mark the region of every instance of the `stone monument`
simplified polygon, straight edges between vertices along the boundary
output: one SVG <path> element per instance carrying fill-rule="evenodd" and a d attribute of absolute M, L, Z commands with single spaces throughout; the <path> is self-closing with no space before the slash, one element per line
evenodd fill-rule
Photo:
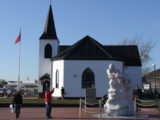
<path fill-rule="evenodd" d="M 113 64 L 110 64 L 109 67 L 106 72 L 107 72 L 109 80 L 108 98 L 108 99 L 105 105 L 104 106 L 104 110 L 106 115 L 111 116 L 133 116 L 134 114 L 133 96 L 131 85 L 131 83 L 129 79 L 128 79 L 122 74 L 117 70 L 116 69 Z"/>
<path fill-rule="evenodd" d="M 94 88 L 86 88 L 86 102 L 89 103 L 95 103 L 96 101 L 96 89 Z"/>

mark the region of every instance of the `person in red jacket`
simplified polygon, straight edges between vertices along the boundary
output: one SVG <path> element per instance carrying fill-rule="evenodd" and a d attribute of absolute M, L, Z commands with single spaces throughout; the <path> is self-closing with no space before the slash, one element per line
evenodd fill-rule
<path fill-rule="evenodd" d="M 46 110 L 46 117 L 48 118 L 52 118 L 51 115 L 52 101 L 52 93 L 54 92 L 54 88 L 50 91 L 49 87 L 47 87 L 45 92 L 45 96 Z"/>

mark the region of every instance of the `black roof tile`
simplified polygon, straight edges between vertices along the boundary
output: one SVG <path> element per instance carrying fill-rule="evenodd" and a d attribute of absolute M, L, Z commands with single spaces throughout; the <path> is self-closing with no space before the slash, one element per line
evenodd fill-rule
<path fill-rule="evenodd" d="M 98 42 L 92 38 L 88 36 L 85 37 L 77 42 L 71 46 L 67 45 L 65 46 L 61 46 L 59 47 L 59 51 L 58 55 L 51 59 L 54 60 L 58 60 L 62 59 L 67 60 L 117 60 L 122 61 L 124 62 L 126 66 L 141 66 L 141 62 L 138 50 L 138 47 L 135 45 L 118 45 L 112 46 L 102 45 Z"/>
<path fill-rule="evenodd" d="M 47 73 L 45 74 L 44 75 L 40 77 L 40 80 L 46 79 L 50 79 L 50 75 Z"/>
<path fill-rule="evenodd" d="M 126 66 L 141 66 L 141 62 L 139 54 L 138 47 L 135 45 L 117 45 L 113 46 L 104 46 L 105 51 L 106 50 L 115 57 L 123 59 Z"/>
<path fill-rule="evenodd" d="M 63 47 L 60 47 L 60 49 L 64 49 L 65 50 L 61 52 L 55 57 L 52 59 L 57 59 L 74 60 L 107 60 L 105 59 L 110 60 L 115 59 L 117 58 L 114 58 L 104 49 L 102 45 L 92 38 L 88 36 L 85 37 L 70 47 L 66 46 L 66 49 L 63 45 Z"/>
<path fill-rule="evenodd" d="M 47 18 L 46 21 L 44 31 L 40 38 L 40 40 L 43 39 L 58 39 L 57 36 L 54 22 L 53 16 L 52 9 L 51 5 L 50 5 Z"/>

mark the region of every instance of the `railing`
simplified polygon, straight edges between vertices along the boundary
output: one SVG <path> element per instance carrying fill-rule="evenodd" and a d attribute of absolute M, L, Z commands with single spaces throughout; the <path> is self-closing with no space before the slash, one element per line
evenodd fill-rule
<path fill-rule="evenodd" d="M 156 106 L 158 111 L 158 115 L 160 118 L 160 100 L 156 100 L 157 102 L 154 104 L 146 104 L 152 102 L 152 101 L 156 101 L 154 100 L 143 100 L 136 98 L 134 101 L 134 106 L 135 118 L 137 118 L 137 114 L 138 110 L 140 110 L 142 108 L 147 108 L 145 109 L 149 108 L 154 107 Z M 145 103 L 145 104 L 142 104 L 142 102 Z"/>
<path fill-rule="evenodd" d="M 140 110 L 142 108 L 147 108 L 145 109 L 151 108 L 156 106 L 158 113 L 158 120 L 159 120 L 160 116 L 160 100 L 145 100 L 137 99 L 137 97 L 134 101 L 134 107 L 135 119 L 137 119 L 137 114 L 138 110 Z M 99 101 L 99 109 L 98 113 L 96 109 L 96 112 L 94 107 L 94 110 L 92 107 L 93 106 L 97 105 L 97 103 L 87 103 L 86 99 L 82 100 L 84 99 L 80 99 L 79 106 L 79 116 L 81 119 L 82 113 L 83 111 L 86 115 L 87 113 L 90 114 L 98 114 L 100 119 L 102 118 L 102 110 L 101 112 L 102 103 L 100 99 Z M 158 101 L 154 103 L 150 103 L 153 101 Z M 87 107 L 90 106 L 91 106 L 91 107 Z"/>
<path fill-rule="evenodd" d="M 87 113 L 92 114 L 99 114 L 99 118 L 101 119 L 101 108 L 102 104 L 101 106 L 101 100 L 99 100 L 99 112 L 96 112 L 95 109 L 94 109 L 87 107 L 87 105 L 92 106 L 94 106 L 98 104 L 96 103 L 87 103 L 86 97 L 85 100 L 81 99 L 80 98 L 79 109 L 79 115 L 80 119 L 82 115 L 82 110 L 86 115 Z"/>

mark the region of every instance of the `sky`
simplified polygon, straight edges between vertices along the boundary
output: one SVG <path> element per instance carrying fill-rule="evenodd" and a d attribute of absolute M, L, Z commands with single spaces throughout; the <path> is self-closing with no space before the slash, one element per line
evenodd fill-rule
<path fill-rule="evenodd" d="M 51 2 L 54 18 L 57 34 L 61 45 L 71 45 L 73 44 L 87 35 L 92 37 L 99 42 L 104 45 L 115 45 L 119 43 L 126 38 L 131 39 L 137 36 L 141 36 L 143 42 L 151 40 L 155 45 L 150 54 L 152 60 L 148 64 L 153 70 L 152 64 L 156 64 L 156 68 L 160 68 L 160 57 L 159 53 L 160 49 L 160 6 L 160 0 L 51 0 Z M 39 50 L 39 38 L 43 32 L 46 19 L 50 4 L 50 0 L 0 0 L 0 79 L 11 80 L 17 80 L 18 72 L 18 54 L 19 46 L 17 43 L 15 46 L 14 42 L 18 35 L 21 27 L 21 68 L 20 72 L 21 80 L 33 80 L 38 79 Z"/>

